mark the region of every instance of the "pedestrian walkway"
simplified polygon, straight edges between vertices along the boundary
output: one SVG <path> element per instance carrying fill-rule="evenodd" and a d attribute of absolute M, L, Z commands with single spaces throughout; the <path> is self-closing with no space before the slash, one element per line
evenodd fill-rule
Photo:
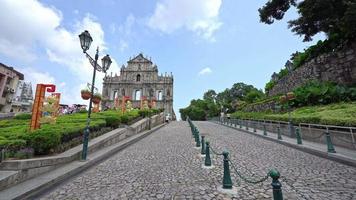
<path fill-rule="evenodd" d="M 199 148 L 195 150 L 188 122 L 172 122 L 167 126 L 148 136 L 144 139 L 119 152 L 107 160 L 71 179 L 44 195 L 40 199 L 272 199 L 270 180 L 257 185 L 252 185 L 242 182 L 238 187 L 236 175 L 232 172 L 232 180 L 238 191 L 237 195 L 221 194 L 217 189 L 222 183 L 222 158 L 213 155 L 213 169 L 203 169 Z M 281 181 L 285 199 L 334 199 L 350 200 L 356 198 L 356 168 L 345 165 L 309 154 L 274 142 L 210 122 L 193 122 L 210 142 L 215 151 L 229 150 L 231 159 L 244 175 L 256 177 L 265 176 L 270 168 L 275 168 L 279 170 L 282 176 Z"/>

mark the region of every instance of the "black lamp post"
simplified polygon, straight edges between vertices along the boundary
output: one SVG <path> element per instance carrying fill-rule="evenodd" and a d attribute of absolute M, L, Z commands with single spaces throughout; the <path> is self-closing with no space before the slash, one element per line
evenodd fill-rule
<path fill-rule="evenodd" d="M 87 53 L 87 51 L 90 47 L 91 44 L 93 40 L 88 31 L 86 30 L 79 35 L 81 47 L 83 50 L 83 52 L 89 60 L 91 65 L 93 66 L 93 74 L 91 88 L 91 97 L 89 101 L 89 108 L 88 112 L 87 123 L 84 133 L 83 143 L 83 147 L 81 159 L 86 161 L 87 156 L 87 152 L 89 136 L 90 130 L 89 129 L 91 113 L 92 105 L 92 101 L 93 97 L 96 72 L 97 71 L 106 73 L 106 72 L 109 68 L 112 62 L 108 54 L 101 59 L 102 61 L 102 66 L 101 66 L 97 63 L 99 55 L 99 47 L 97 47 L 96 52 L 94 59 Z"/>

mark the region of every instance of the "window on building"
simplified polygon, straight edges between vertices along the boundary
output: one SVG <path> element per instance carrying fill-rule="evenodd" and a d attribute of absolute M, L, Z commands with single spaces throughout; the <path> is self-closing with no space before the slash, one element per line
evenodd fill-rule
<path fill-rule="evenodd" d="M 122 89 L 122 96 L 125 96 L 125 89 Z"/>
<path fill-rule="evenodd" d="M 170 89 L 167 89 L 167 96 L 170 96 Z"/>
<path fill-rule="evenodd" d="M 157 98 L 159 101 L 162 100 L 162 91 L 159 91 L 157 97 L 159 98 Z"/>
<path fill-rule="evenodd" d="M 139 73 L 136 77 L 136 81 L 139 82 L 141 79 L 141 77 Z"/>
<path fill-rule="evenodd" d="M 140 100 L 141 98 L 141 91 L 140 90 L 136 90 L 134 96 L 134 100 Z"/>
<path fill-rule="evenodd" d="M 10 83 L 12 79 L 13 78 L 8 77 L 6 83 L 6 84 L 10 84 Z"/>
<path fill-rule="evenodd" d="M 117 91 L 113 91 L 112 101 L 113 100 L 115 100 L 117 96 Z"/>

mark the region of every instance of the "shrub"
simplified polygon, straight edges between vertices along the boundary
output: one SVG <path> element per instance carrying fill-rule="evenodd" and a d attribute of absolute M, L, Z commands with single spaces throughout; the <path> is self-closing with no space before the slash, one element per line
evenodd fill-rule
<path fill-rule="evenodd" d="M 275 82 L 273 80 L 269 81 L 268 83 L 266 83 L 265 87 L 265 91 L 269 91 L 270 90 L 275 86 L 276 82 Z"/>
<path fill-rule="evenodd" d="M 297 107 L 312 105 L 328 104 L 343 101 L 351 101 L 356 100 L 356 87 L 349 87 L 341 85 L 337 85 L 336 83 L 326 82 L 310 81 L 304 85 L 295 89 L 294 92 L 296 98 L 292 102 L 292 106 Z"/>
<path fill-rule="evenodd" d="M 24 120 L 31 119 L 32 115 L 33 114 L 27 113 L 21 113 L 23 114 L 18 114 L 13 118 L 15 119 Z"/>
<path fill-rule="evenodd" d="M 116 128 L 120 125 L 121 119 L 121 117 L 119 116 L 109 116 L 105 118 L 106 124 L 106 126 L 114 128 Z"/>
<path fill-rule="evenodd" d="M 74 113 L 76 114 L 58 116 L 56 124 L 42 124 L 41 128 L 32 132 L 29 131 L 29 124 L 30 120 L 26 119 L 22 119 L 0 120 L 0 147 L 10 149 L 12 153 L 10 155 L 21 157 L 25 154 L 20 150 L 28 147 L 33 148 L 36 155 L 44 155 L 52 152 L 58 149 L 59 145 L 70 142 L 76 138 L 82 137 L 87 121 L 87 113 Z M 112 110 L 97 113 L 93 113 L 91 117 L 90 128 L 90 132 L 97 132 L 106 126 L 115 128 L 119 126 L 120 122 L 124 122 L 126 123 L 138 117 L 139 115 L 137 110 L 131 111 L 124 114 L 120 112 Z M 20 152 L 16 154 L 19 150 Z"/>
<path fill-rule="evenodd" d="M 56 148 L 61 142 L 61 136 L 58 132 L 51 130 L 41 129 L 35 130 L 37 131 L 32 132 L 28 142 L 30 147 L 32 147 L 37 155 L 43 155 L 48 154 L 50 153 L 52 149 Z"/>
<path fill-rule="evenodd" d="M 4 137 L 0 138 L 0 148 L 13 149 L 18 149 L 22 148 L 26 146 L 26 140 L 20 139 L 15 139 L 7 140 L 9 139 L 4 139 Z"/>
<path fill-rule="evenodd" d="M 129 118 L 128 115 L 125 115 L 121 116 L 121 121 L 123 124 L 127 124 L 129 122 Z"/>
<path fill-rule="evenodd" d="M 299 108 L 291 112 L 291 115 L 293 123 L 304 123 L 321 124 L 325 124 L 343 126 L 356 126 L 356 102 L 349 103 L 340 103 L 325 105 L 311 106 Z M 288 113 L 281 113 L 259 112 L 243 112 L 239 111 L 232 114 L 232 117 L 236 118 L 247 119 L 271 120 L 284 121 L 289 121 L 289 117 Z"/>

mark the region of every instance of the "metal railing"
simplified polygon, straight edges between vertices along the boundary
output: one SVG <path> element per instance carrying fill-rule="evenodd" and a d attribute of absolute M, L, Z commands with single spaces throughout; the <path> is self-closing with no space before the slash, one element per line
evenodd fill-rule
<path fill-rule="evenodd" d="M 329 145 L 327 137 L 331 136 L 330 138 L 336 146 L 343 147 L 349 149 L 356 149 L 356 127 L 328 125 L 318 124 L 300 123 L 296 125 L 290 125 L 288 122 L 271 120 L 263 120 L 241 119 L 214 118 L 211 119 L 223 124 L 233 126 L 240 128 L 244 127 L 248 132 L 251 128 L 256 133 L 256 129 L 263 130 L 265 136 L 267 132 L 280 133 L 280 139 L 283 134 L 292 138 L 297 138 L 296 131 L 298 129 L 301 139 L 312 142 Z"/>

